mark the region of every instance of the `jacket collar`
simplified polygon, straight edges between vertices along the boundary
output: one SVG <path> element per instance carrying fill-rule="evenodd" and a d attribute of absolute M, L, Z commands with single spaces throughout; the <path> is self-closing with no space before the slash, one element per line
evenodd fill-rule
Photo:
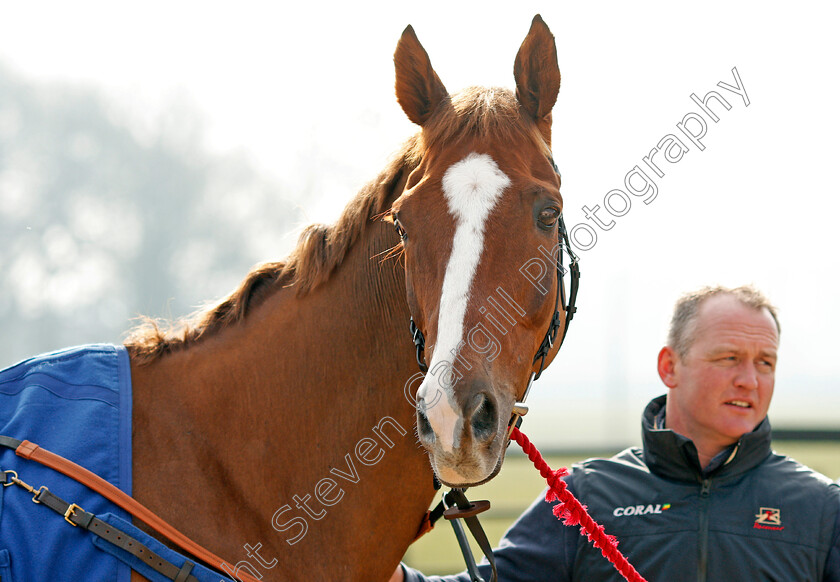
<path fill-rule="evenodd" d="M 652 400 L 645 409 L 642 420 L 643 454 L 645 462 L 652 472 L 663 477 L 684 481 L 698 482 L 706 478 L 719 478 L 739 475 L 758 465 L 770 454 L 771 430 L 769 421 L 766 417 L 753 431 L 742 436 L 725 462 L 705 475 L 700 465 L 696 448 L 691 440 L 667 428 L 657 428 L 657 418 L 664 409 L 666 400 L 666 394 Z"/>

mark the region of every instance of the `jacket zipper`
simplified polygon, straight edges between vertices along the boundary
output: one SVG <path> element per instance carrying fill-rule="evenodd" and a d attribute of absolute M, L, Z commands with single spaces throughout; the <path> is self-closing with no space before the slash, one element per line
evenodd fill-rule
<path fill-rule="evenodd" d="M 707 582 L 708 540 L 709 518 L 708 514 L 711 479 L 707 478 L 702 480 L 702 485 L 700 495 L 699 529 L 698 558 L 698 582 Z"/>

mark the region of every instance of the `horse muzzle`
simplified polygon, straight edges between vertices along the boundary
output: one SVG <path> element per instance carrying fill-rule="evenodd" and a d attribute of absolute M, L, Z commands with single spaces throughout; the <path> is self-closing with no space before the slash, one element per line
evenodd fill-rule
<path fill-rule="evenodd" d="M 473 382 L 471 387 L 457 399 L 434 382 L 418 391 L 417 408 L 417 423 L 419 440 L 429 454 L 433 468 L 439 479 L 448 486 L 465 487 L 487 481 L 500 470 L 506 437 L 507 415 L 503 423 L 499 412 L 500 406 L 499 398 L 483 382 Z"/>

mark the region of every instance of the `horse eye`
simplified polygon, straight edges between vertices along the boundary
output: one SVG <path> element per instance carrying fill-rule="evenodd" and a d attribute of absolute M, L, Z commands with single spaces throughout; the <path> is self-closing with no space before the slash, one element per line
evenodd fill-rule
<path fill-rule="evenodd" d="M 405 229 L 402 224 L 397 217 L 395 213 L 392 216 L 393 220 L 393 224 L 396 231 L 400 237 L 403 242 L 405 242 L 407 238 L 407 233 Z"/>
<path fill-rule="evenodd" d="M 538 219 L 542 226 L 547 227 L 551 227 L 556 223 L 558 218 L 560 214 L 560 210 L 555 207 L 548 207 L 542 210 L 541 210 L 538 216 Z"/>

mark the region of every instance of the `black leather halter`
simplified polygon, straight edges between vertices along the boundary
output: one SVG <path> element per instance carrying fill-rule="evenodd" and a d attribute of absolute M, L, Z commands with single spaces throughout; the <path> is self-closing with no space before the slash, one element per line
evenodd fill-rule
<path fill-rule="evenodd" d="M 558 252 L 556 262 L 557 284 L 553 314 L 547 331 L 532 361 L 532 365 L 539 361 L 539 369 L 532 373 L 521 400 L 515 403 L 509 424 L 508 439 L 513 426 L 519 427 L 528 409 L 524 402 L 534 381 L 539 378 L 545 366 L 545 361 L 553 346 L 560 327 L 559 306 L 565 311 L 565 322 L 559 348 L 565 340 L 570 323 L 576 311 L 576 301 L 580 278 L 579 259 L 571 248 L 568 233 L 561 213 L 558 219 Z M 496 582 L 498 578 L 493 552 L 476 515 L 489 507 L 489 501 L 468 502 L 463 489 L 455 488 L 445 495 L 435 508 L 429 512 L 429 522 L 432 526 L 442 515 L 450 520 L 466 564 L 471 582 L 484 582 L 478 571 L 474 557 L 458 519 L 463 519 L 469 528 L 489 563 L 491 568 L 490 582 Z M 428 370 L 424 356 L 425 337 L 410 316 L 410 332 L 415 346 L 417 365 L 424 375 Z M 566 270 L 563 265 L 563 253 L 569 256 L 570 287 L 567 301 L 564 277 Z M 394 225 L 403 242 L 408 235 L 399 220 L 395 218 Z M 432 479 L 436 490 L 441 488 L 436 476 Z M 556 173 L 557 169 L 553 159 L 549 158 Z"/>
<path fill-rule="evenodd" d="M 580 278 L 579 259 L 571 248 L 567 230 L 561 213 L 558 219 L 558 250 L 556 262 L 557 284 L 555 299 L 554 312 L 547 331 L 533 359 L 532 364 L 540 363 L 537 371 L 532 373 L 522 398 L 515 405 L 510 425 L 519 425 L 521 417 L 527 412 L 527 408 L 524 404 L 533 382 L 539 378 L 545 366 L 545 361 L 552 348 L 560 326 L 559 306 L 565 311 L 565 322 L 560 347 L 565 340 L 570 323 L 576 311 L 576 301 Z M 415 346 L 418 368 L 425 374 L 428 369 L 424 357 L 425 338 L 411 316 L 409 328 Z M 569 257 L 570 288 L 567 301 L 564 277 L 566 270 L 563 265 L 563 256 L 565 252 Z M 401 224 L 394 223 L 402 239 L 406 236 Z"/>

